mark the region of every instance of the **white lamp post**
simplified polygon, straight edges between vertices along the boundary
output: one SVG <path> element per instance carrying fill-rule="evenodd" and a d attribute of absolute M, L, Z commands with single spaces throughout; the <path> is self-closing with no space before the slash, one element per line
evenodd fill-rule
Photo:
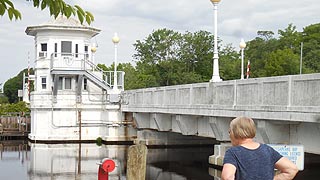
<path fill-rule="evenodd" d="M 244 79 L 244 49 L 246 46 L 246 44 L 244 40 L 242 38 L 239 45 L 239 46 L 241 50 L 241 79 Z"/>
<path fill-rule="evenodd" d="M 115 33 L 113 39 L 112 37 L 112 41 L 114 44 L 115 52 L 114 67 L 114 84 L 113 89 L 116 90 L 118 85 L 117 84 L 117 44 L 119 43 L 120 39 L 117 34 L 118 33 Z"/>
<path fill-rule="evenodd" d="M 213 3 L 214 15 L 214 44 L 213 67 L 213 71 L 212 80 L 211 78 L 210 82 L 218 82 L 222 81 L 222 80 L 219 75 L 219 68 L 218 59 L 219 59 L 218 55 L 218 51 L 217 32 L 217 10 L 218 10 L 217 6 L 220 1 L 221 0 L 209 0 Z"/>

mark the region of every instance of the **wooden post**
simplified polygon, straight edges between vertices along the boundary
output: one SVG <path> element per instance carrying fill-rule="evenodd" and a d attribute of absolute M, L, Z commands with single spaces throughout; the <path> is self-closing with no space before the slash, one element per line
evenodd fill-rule
<path fill-rule="evenodd" d="M 79 128 L 79 143 L 81 140 L 81 125 L 82 127 L 81 120 L 81 110 L 78 110 L 78 114 Z"/>
<path fill-rule="evenodd" d="M 134 145 L 130 146 L 128 151 L 127 170 L 127 180 L 145 180 L 146 174 L 146 166 L 147 152 L 147 148 L 145 145 L 139 144 L 141 145 Z"/>

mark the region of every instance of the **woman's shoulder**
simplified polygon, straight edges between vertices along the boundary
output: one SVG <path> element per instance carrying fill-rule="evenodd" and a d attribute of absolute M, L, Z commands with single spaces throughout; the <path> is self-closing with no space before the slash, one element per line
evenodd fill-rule
<path fill-rule="evenodd" d="M 260 147 L 261 150 L 272 152 L 276 152 L 276 150 L 272 148 L 272 147 L 267 144 L 261 144 Z"/>
<path fill-rule="evenodd" d="M 240 146 L 233 146 L 228 149 L 227 150 L 227 151 L 232 152 L 241 152 L 246 150 L 247 149 L 243 147 L 239 145 Z"/>
<path fill-rule="evenodd" d="M 252 148 L 252 149 L 244 147 L 240 145 L 238 146 L 234 146 L 230 147 L 227 151 L 234 152 L 251 151 L 258 150 L 273 151 L 274 149 L 270 146 L 266 144 L 260 143 L 259 144 L 257 147 L 258 148 Z"/>
<path fill-rule="evenodd" d="M 260 143 L 261 145 L 260 144 L 261 148 L 269 149 L 273 150 L 273 148 L 267 144 Z"/>

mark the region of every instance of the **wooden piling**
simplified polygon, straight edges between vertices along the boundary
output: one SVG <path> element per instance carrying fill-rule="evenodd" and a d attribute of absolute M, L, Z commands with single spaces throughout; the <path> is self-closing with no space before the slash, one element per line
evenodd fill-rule
<path fill-rule="evenodd" d="M 127 170 L 127 180 L 145 180 L 146 174 L 146 166 L 147 152 L 147 148 L 145 145 L 139 144 L 141 145 L 134 145 L 130 146 L 128 151 Z"/>

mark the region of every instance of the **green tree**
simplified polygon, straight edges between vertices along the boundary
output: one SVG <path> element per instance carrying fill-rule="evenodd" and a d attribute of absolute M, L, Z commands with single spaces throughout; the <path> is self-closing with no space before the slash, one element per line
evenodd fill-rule
<path fill-rule="evenodd" d="M 94 16 L 89 12 L 82 9 L 80 6 L 76 5 L 72 6 L 73 5 L 68 4 L 63 0 L 27 0 L 33 2 L 33 6 L 36 8 L 41 8 L 41 10 L 48 9 L 49 9 L 50 15 L 55 17 L 56 18 L 57 18 L 59 14 L 65 16 L 69 18 L 72 15 L 77 16 L 80 22 L 83 23 L 84 19 L 89 25 L 94 21 Z M 2 16 L 7 12 L 8 16 L 10 20 L 15 19 L 17 20 L 22 18 L 22 16 L 19 10 L 14 7 L 14 5 L 11 0 L 0 0 L 0 15 Z"/>
<path fill-rule="evenodd" d="M 241 60 L 239 54 L 231 44 L 228 44 L 220 50 L 219 57 L 220 75 L 223 80 L 228 80 L 239 79 L 241 74 Z"/>
<path fill-rule="evenodd" d="M 22 112 L 26 113 L 30 112 L 30 110 L 27 106 L 27 105 L 24 101 L 20 101 L 20 102 L 8 104 L 0 104 L 0 115 L 4 115 L 10 113 L 17 112 L 22 113 Z"/>
<path fill-rule="evenodd" d="M 132 89 L 136 89 L 141 87 L 138 77 L 138 74 L 134 66 L 131 65 L 133 64 L 127 63 L 119 63 L 119 70 L 123 71 L 125 72 L 124 81 L 124 86 L 125 90 Z"/>
<path fill-rule="evenodd" d="M 257 33 L 258 37 L 259 35 L 260 37 L 261 38 L 266 41 L 267 41 L 273 38 L 274 34 L 274 32 L 272 31 L 259 30 Z"/>
<path fill-rule="evenodd" d="M 292 49 L 286 48 L 288 49 L 280 50 L 280 49 L 268 54 L 266 64 L 265 62 L 264 73 L 266 74 L 262 75 L 268 77 L 270 76 L 274 76 L 291 75 L 298 74 L 299 72 L 299 60 L 300 56 L 294 53 Z"/>
<path fill-rule="evenodd" d="M 8 98 L 10 104 L 11 103 L 15 103 L 19 101 L 18 94 L 18 90 L 23 88 L 23 74 L 27 74 L 27 69 L 23 69 L 25 70 L 20 71 L 18 75 L 12 78 L 11 78 L 5 82 L 4 87 L 4 93 L 7 98 Z M 34 74 L 33 69 L 30 69 L 30 73 L 33 74 Z M 31 87 L 31 92 L 33 89 L 33 84 Z"/>
<path fill-rule="evenodd" d="M 22 83 L 23 85 L 22 79 L 23 79 L 21 75 L 19 73 L 19 75 L 9 79 L 10 80 L 7 80 L 4 86 L 4 93 L 8 99 L 10 103 L 13 103 L 18 102 L 18 90 L 21 89 L 22 89 Z"/>
<path fill-rule="evenodd" d="M 296 30 L 296 26 L 292 25 L 294 24 L 289 24 L 287 28 L 283 30 L 278 30 L 279 38 L 279 45 L 278 43 L 279 49 L 285 49 L 289 48 L 293 50 L 293 52 L 299 54 L 300 52 L 301 34 Z"/>
<path fill-rule="evenodd" d="M 135 67 L 130 64 L 118 64 L 118 70 L 126 71 L 125 82 L 125 89 L 131 89 L 151 87 L 181 84 L 201 82 L 208 82 L 212 77 L 213 35 L 206 31 L 179 33 L 172 30 L 164 29 L 159 29 L 148 36 L 143 40 L 139 40 L 134 44 L 136 51 L 134 55 L 137 64 Z M 301 38 L 305 42 L 304 55 L 304 65 L 303 72 L 316 72 L 320 67 L 318 60 L 320 56 L 319 46 L 320 38 L 320 25 L 318 24 L 307 26 L 302 33 L 297 31 L 294 25 L 290 24 L 283 30 L 278 30 L 279 38 L 275 38 L 273 31 L 258 31 L 257 37 L 252 40 L 247 42 L 247 46 L 245 50 L 245 60 L 244 65 L 246 65 L 249 59 L 251 63 L 250 73 L 250 77 L 258 77 L 290 75 L 299 73 L 300 47 Z M 218 47 L 219 51 L 219 61 L 220 75 L 223 80 L 240 79 L 241 62 L 240 53 L 236 51 L 232 44 Z M 113 70 L 113 64 L 109 67 L 104 69 Z"/>
<path fill-rule="evenodd" d="M 125 72 L 124 81 L 124 86 L 125 90 L 136 89 L 140 88 L 144 88 L 148 87 L 157 86 L 157 85 L 153 83 L 156 81 L 154 76 L 142 74 L 137 71 L 134 66 L 130 63 L 119 63 L 117 66 L 117 70 L 119 71 L 123 71 Z M 109 66 L 107 66 L 104 64 L 98 64 L 97 66 L 101 69 L 105 71 L 114 71 L 114 63 Z"/>
<path fill-rule="evenodd" d="M 134 44 L 137 52 L 134 57 L 137 61 L 136 69 L 139 76 L 144 78 L 141 80 L 148 80 L 149 86 L 146 87 L 159 86 L 163 86 L 181 84 L 203 82 L 207 82 L 212 78 L 213 55 L 213 35 L 205 31 L 200 31 L 192 33 L 187 31 L 185 34 L 178 33 L 171 30 L 162 29 L 155 31 L 151 34 L 143 41 L 138 41 Z M 239 64 L 239 57 L 235 49 L 229 45 L 225 47 L 217 47 L 221 50 L 219 55 L 220 57 L 220 72 L 223 79 L 231 79 L 238 76 L 235 72 L 235 70 Z"/>
<path fill-rule="evenodd" d="M 310 72 L 319 73 L 320 71 L 320 60 L 319 62 L 320 56 L 320 23 L 316 24 L 313 24 L 308 26 L 304 28 L 302 33 L 303 49 L 303 64 L 306 69 L 306 73 Z"/>
<path fill-rule="evenodd" d="M 1 94 L 0 95 L 0 105 L 3 104 L 9 103 L 8 98 L 5 96 Z"/>
<path fill-rule="evenodd" d="M 247 60 L 250 60 L 250 64 L 251 69 L 250 70 L 250 77 L 262 77 L 267 73 L 263 72 L 266 70 L 264 68 L 268 58 L 267 56 L 272 52 L 278 49 L 278 40 L 272 36 L 275 34 L 271 31 L 258 31 L 258 37 L 248 42 L 247 41 L 247 46 L 245 50 L 245 56 Z"/>
<path fill-rule="evenodd" d="M 152 85 L 159 86 L 157 85 L 164 86 L 176 84 L 177 80 L 177 73 L 180 69 L 180 60 L 179 55 L 180 51 L 179 50 L 181 42 L 181 34 L 172 30 L 164 29 L 160 29 L 155 31 L 151 34 L 143 41 L 138 40 L 134 45 L 137 52 L 133 56 L 137 62 L 137 71 L 145 75 L 151 76 L 140 80 L 155 80 L 155 82 L 149 82 L 151 87 Z"/>
<path fill-rule="evenodd" d="M 213 35 L 206 31 L 200 31 L 196 32 L 193 33 L 189 32 L 188 32 L 183 35 L 183 41 L 180 48 L 181 54 L 180 58 L 185 64 L 185 71 L 192 74 L 187 75 L 189 76 L 193 74 L 194 75 L 199 75 L 199 77 L 194 78 L 196 79 L 191 78 L 193 82 L 198 82 L 202 80 L 207 81 L 211 80 L 212 72 L 212 68 L 208 68 L 208 67 L 212 67 L 213 59 L 212 61 L 213 55 Z"/>

